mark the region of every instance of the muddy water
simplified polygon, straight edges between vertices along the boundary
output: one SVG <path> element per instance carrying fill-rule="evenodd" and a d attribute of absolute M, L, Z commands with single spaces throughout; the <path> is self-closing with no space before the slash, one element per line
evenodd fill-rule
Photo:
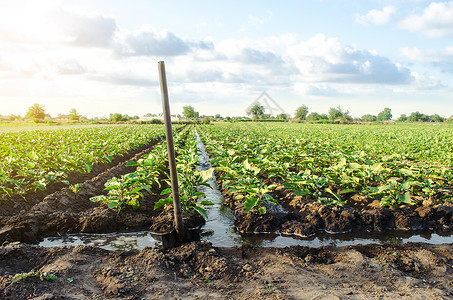
<path fill-rule="evenodd" d="M 264 247 L 283 247 L 297 245 L 313 247 L 318 247 L 326 245 L 343 246 L 362 244 L 401 244 L 409 242 L 422 242 L 432 244 L 453 243 L 452 232 L 442 233 L 404 232 L 351 234 L 325 234 L 314 237 L 307 238 L 270 234 L 262 234 L 240 235 L 234 231 L 234 216 L 229 209 L 223 206 L 224 199 L 217 187 L 215 174 L 208 182 L 212 189 L 202 186 L 198 189 L 206 194 L 206 199 L 211 201 L 215 205 L 207 207 L 208 218 L 205 225 L 202 229 L 202 239 L 211 243 L 216 247 L 229 247 L 240 246 L 245 244 Z M 160 242 L 152 238 L 148 232 L 137 232 L 135 233 L 89 234 L 77 234 L 45 239 L 39 245 L 47 247 L 66 245 L 91 245 L 110 250 L 141 250 L 146 247 L 160 246 Z M 198 134 L 196 132 L 199 152 L 198 170 L 208 170 L 211 166 L 208 155 Z M 274 207 L 278 212 L 283 212 L 283 207 Z"/>

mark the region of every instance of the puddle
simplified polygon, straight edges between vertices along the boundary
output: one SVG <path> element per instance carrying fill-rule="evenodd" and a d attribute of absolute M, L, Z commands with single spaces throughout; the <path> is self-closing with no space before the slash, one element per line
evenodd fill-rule
<path fill-rule="evenodd" d="M 149 232 L 135 232 L 131 233 L 120 233 L 98 234 L 86 234 L 82 233 L 74 234 L 70 234 L 58 237 L 46 237 L 39 245 L 44 247 L 65 246 L 71 246 L 80 245 L 93 246 L 109 250 L 121 251 L 136 250 L 141 250 L 147 247 L 159 246 L 161 243 L 153 238 L 151 236 Z"/>
<path fill-rule="evenodd" d="M 198 188 L 206 194 L 206 199 L 212 201 L 214 205 L 207 207 L 208 218 L 205 225 L 202 229 L 202 240 L 211 242 L 214 247 L 229 247 L 240 246 L 245 244 L 264 247 L 282 247 L 298 245 L 302 246 L 317 247 L 328 245 L 339 246 L 345 246 L 361 244 L 403 244 L 409 242 L 421 242 L 431 244 L 453 243 L 452 232 L 441 233 L 405 232 L 346 234 L 322 234 L 315 237 L 305 238 L 296 238 L 289 236 L 270 234 L 262 234 L 240 235 L 234 231 L 234 216 L 230 210 L 222 205 L 224 199 L 217 187 L 215 174 L 208 182 L 213 189 L 203 186 Z M 109 250 L 141 250 L 147 247 L 161 246 L 160 242 L 151 237 L 150 232 L 137 232 L 135 233 L 89 234 L 77 234 L 46 238 L 38 245 L 46 247 L 69 245 L 90 245 Z M 196 131 L 199 152 L 200 156 L 198 170 L 206 170 L 211 168 L 209 157 L 199 136 Z M 278 212 L 284 208 L 275 207 Z"/>

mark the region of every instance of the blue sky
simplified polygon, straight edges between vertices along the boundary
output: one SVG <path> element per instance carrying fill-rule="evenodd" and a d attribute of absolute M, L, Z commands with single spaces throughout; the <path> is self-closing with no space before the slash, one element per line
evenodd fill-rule
<path fill-rule="evenodd" d="M 136 115 L 161 112 L 157 62 L 163 59 L 166 64 L 172 113 L 181 113 L 183 105 L 191 105 L 202 114 L 211 115 L 217 114 L 235 116 L 245 115 L 246 108 L 265 90 L 288 113 L 293 114 L 297 107 L 305 103 L 311 112 L 326 113 L 330 107 L 340 106 L 356 118 L 368 113 L 377 115 L 385 107 L 391 107 L 394 117 L 416 111 L 429 114 L 438 113 L 446 117 L 453 115 L 452 91 L 453 67 L 453 1 L 424 1 L 420 0 L 390 1 L 327 0 L 285 1 L 182 1 L 58 0 L 26 1 L 1 1 L 0 9 L 0 114 L 24 114 L 32 103 L 41 103 L 52 116 L 68 112 L 72 108 L 89 117 L 118 112 Z"/>

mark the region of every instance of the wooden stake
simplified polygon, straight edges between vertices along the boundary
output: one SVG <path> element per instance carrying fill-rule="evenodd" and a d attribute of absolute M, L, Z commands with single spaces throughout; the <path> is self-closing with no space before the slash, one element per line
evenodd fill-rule
<path fill-rule="evenodd" d="M 176 164 L 172 128 L 170 110 L 169 105 L 169 101 L 165 68 L 165 63 L 162 61 L 158 62 L 160 82 L 160 86 L 162 98 L 163 113 L 164 117 L 166 138 L 167 143 L 168 155 L 169 166 L 170 172 L 172 193 L 173 197 L 174 213 L 175 227 L 176 233 L 180 242 L 183 240 L 184 233 L 183 232 L 183 225 L 181 207 L 179 190 L 178 183 Z"/>

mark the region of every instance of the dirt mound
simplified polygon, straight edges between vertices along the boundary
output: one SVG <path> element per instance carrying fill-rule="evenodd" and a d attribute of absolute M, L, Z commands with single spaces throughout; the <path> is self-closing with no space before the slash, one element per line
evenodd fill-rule
<path fill-rule="evenodd" d="M 272 191 L 273 196 L 277 199 L 287 212 L 272 212 L 269 208 L 266 214 L 262 215 L 256 211 L 247 214 L 243 207 L 243 200 L 236 200 L 235 194 L 229 194 L 227 189 L 222 189 L 222 181 L 219 181 L 218 186 L 225 198 L 225 205 L 231 208 L 236 217 L 235 224 L 237 231 L 244 233 L 280 233 L 306 237 L 326 232 L 332 233 L 357 232 L 379 232 L 399 230 L 407 231 L 412 230 L 451 231 L 453 227 L 453 202 L 438 203 L 434 201 L 422 201 L 415 205 L 405 205 L 398 207 L 380 207 L 378 203 L 369 199 L 351 200 L 342 206 L 329 206 L 315 202 L 309 197 L 296 196 L 280 185 Z M 217 174 L 219 179 L 222 174 Z"/>

